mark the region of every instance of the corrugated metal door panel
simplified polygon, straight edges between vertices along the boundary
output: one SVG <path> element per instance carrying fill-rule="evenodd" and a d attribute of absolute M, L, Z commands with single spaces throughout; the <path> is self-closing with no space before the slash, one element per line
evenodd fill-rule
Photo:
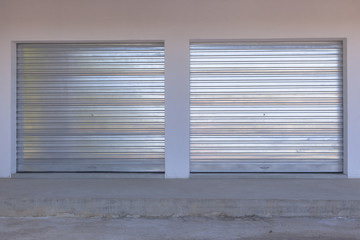
<path fill-rule="evenodd" d="M 93 172 L 99 171 L 114 172 L 164 172 L 164 42 L 121 42 L 121 43 L 87 44 L 70 43 L 58 44 L 37 44 L 33 43 L 18 44 L 17 49 L 17 164 L 19 172 Z"/>
<path fill-rule="evenodd" d="M 343 120 L 342 41 L 193 41 L 191 48 L 191 172 L 343 172 Z"/>

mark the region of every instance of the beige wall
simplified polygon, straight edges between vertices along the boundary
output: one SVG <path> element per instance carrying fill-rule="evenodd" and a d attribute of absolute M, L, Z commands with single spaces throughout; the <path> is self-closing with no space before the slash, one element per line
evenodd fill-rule
<path fill-rule="evenodd" d="M 360 33 L 360 0 L 354 0 L 0 0 L 0 123 L 0 176 L 5 177 L 9 176 L 11 171 L 11 155 L 14 138 L 11 113 L 14 108 L 14 98 L 13 80 L 11 76 L 11 41 L 18 41 L 117 40 L 165 40 L 167 49 L 166 54 L 167 108 L 167 156 L 168 170 L 173 177 L 186 177 L 188 154 L 188 53 L 187 48 L 189 39 L 197 39 L 300 38 L 347 38 L 347 86 L 348 130 L 347 134 L 349 177 L 360 177 L 360 105 Z M 174 136 L 182 128 L 180 136 Z M 171 111 L 175 107 L 180 109 L 177 111 Z"/>

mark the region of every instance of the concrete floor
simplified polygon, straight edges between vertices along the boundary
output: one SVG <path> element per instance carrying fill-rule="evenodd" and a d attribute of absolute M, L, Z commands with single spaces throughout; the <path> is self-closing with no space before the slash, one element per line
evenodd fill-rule
<path fill-rule="evenodd" d="M 88 217 L 94 216 L 121 217 L 131 216 L 154 217 L 240 217 L 256 215 L 262 217 L 351 217 L 360 218 L 360 179 L 186 179 L 182 180 L 156 179 L 68 179 L 0 179 L 0 217 L 30 217 L 59 216 L 66 215 Z"/>
<path fill-rule="evenodd" d="M 125 199 L 138 198 L 149 199 L 147 198 L 160 199 L 197 199 L 201 198 L 210 199 L 267 199 L 310 200 L 360 200 L 360 179 L 137 179 L 70 179 L 72 178 L 54 179 L 49 178 L 47 179 L 0 179 L 0 198 L 4 197 L 9 198 L 31 198 L 35 199 L 48 198 L 120 198 Z"/>
<path fill-rule="evenodd" d="M 134 240 L 138 239 L 145 240 L 227 240 L 233 239 L 254 240 L 266 239 L 271 240 L 360 240 L 360 219 L 340 218 L 262 218 L 256 217 L 234 218 L 169 218 L 165 219 L 153 218 L 87 218 L 48 217 L 44 218 L 0 218 L 0 240 L 66 240 L 70 239 L 83 240 Z"/>

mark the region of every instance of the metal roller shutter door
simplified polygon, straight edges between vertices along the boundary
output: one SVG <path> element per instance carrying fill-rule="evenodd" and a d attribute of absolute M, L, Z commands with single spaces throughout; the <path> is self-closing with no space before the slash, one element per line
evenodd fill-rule
<path fill-rule="evenodd" d="M 192 41 L 190 50 L 191 58 L 191 172 L 343 172 L 343 116 L 342 41 Z"/>
<path fill-rule="evenodd" d="M 90 44 L 67 43 L 61 44 L 44 44 L 26 43 L 17 45 L 17 171 L 19 172 L 164 172 L 164 42 L 120 42 L 122 43 Z"/>

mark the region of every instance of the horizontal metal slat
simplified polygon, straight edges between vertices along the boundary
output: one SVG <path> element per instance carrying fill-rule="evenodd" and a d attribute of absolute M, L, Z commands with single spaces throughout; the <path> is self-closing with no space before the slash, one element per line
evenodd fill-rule
<path fill-rule="evenodd" d="M 342 43 L 337 41 L 194 41 L 190 44 L 191 78 L 191 171 L 196 172 L 341 172 L 343 151 L 342 138 L 343 129 L 342 90 Z"/>
<path fill-rule="evenodd" d="M 121 42 L 119 43 L 54 43 L 44 44 L 40 43 L 18 44 L 17 49 L 17 142 L 18 172 L 45 172 L 49 171 L 62 172 L 100 171 L 141 172 L 164 172 L 164 42 Z"/>

